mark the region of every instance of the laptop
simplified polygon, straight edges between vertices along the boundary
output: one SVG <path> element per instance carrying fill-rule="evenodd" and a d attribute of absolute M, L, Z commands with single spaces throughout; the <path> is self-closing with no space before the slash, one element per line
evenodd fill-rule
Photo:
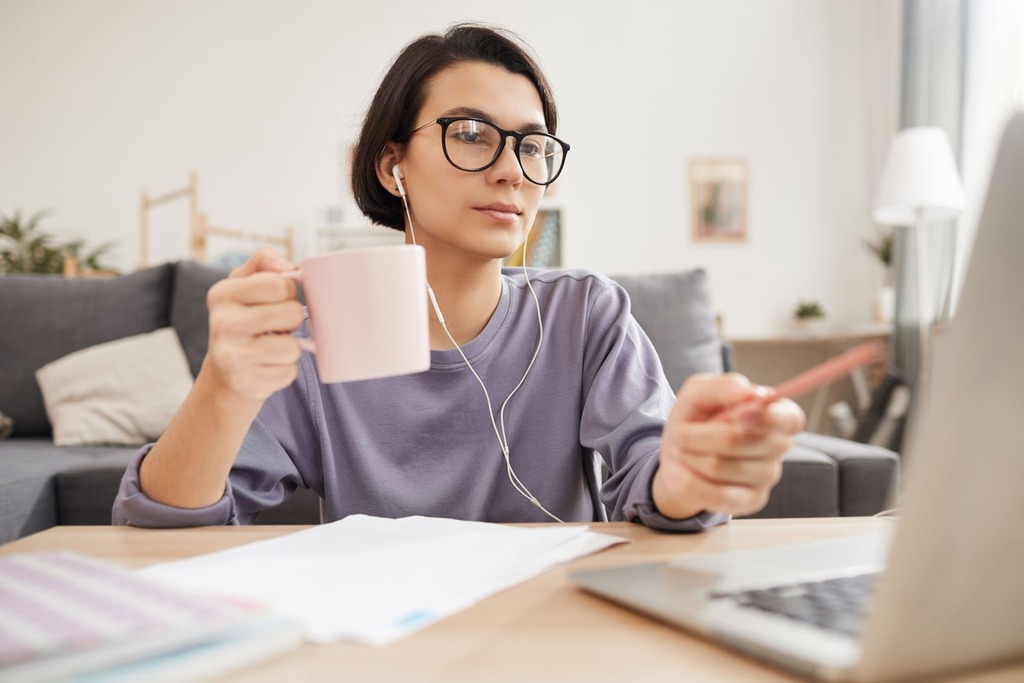
<path fill-rule="evenodd" d="M 1024 180 L 1024 112 L 1011 119 L 1004 132 L 964 284 L 959 309 L 933 350 L 928 394 L 915 415 L 905 451 L 907 488 L 898 519 L 888 533 L 725 553 L 677 557 L 667 562 L 570 573 L 570 578 L 586 591 L 815 679 L 874 681 L 952 672 L 1024 657 L 1024 435 L 1019 426 L 1024 420 Z"/>

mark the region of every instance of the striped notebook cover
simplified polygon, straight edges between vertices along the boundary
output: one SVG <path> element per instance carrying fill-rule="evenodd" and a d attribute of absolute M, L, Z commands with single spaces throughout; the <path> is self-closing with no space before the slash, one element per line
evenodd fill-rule
<path fill-rule="evenodd" d="M 0 557 L 0 683 L 87 679 L 95 672 L 113 673 L 119 668 L 149 660 L 171 673 L 169 680 L 199 680 L 297 646 L 302 639 L 298 626 L 279 619 L 258 606 L 186 593 L 140 576 L 118 565 L 69 552 L 15 554 Z M 188 665 L 189 656 L 202 654 L 203 666 Z M 260 647 L 245 648 L 246 640 L 260 641 Z M 175 666 L 183 675 L 174 677 Z"/>

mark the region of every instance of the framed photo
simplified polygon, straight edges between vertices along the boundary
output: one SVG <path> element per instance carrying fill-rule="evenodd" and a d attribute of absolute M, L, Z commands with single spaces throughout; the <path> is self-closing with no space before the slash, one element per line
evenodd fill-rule
<path fill-rule="evenodd" d="M 692 238 L 694 242 L 746 242 L 748 234 L 748 165 L 744 159 L 695 159 L 690 162 L 690 183 Z"/>
<path fill-rule="evenodd" d="M 561 210 L 556 208 L 539 209 L 527 241 L 526 261 L 527 267 L 551 268 L 561 266 L 561 228 L 562 221 Z M 516 251 L 505 260 L 505 266 L 522 266 L 524 257 L 524 250 L 521 245 Z"/>

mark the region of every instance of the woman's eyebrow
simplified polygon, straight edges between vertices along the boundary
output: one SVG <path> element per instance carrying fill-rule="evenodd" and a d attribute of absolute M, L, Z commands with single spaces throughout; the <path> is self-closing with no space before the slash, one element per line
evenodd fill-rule
<path fill-rule="evenodd" d="M 494 122 L 494 118 L 487 112 L 473 107 L 465 107 L 463 106 L 450 109 L 444 112 L 443 117 L 462 116 L 479 119 L 490 122 Z M 546 127 L 544 124 L 528 122 L 520 125 L 515 130 L 522 133 L 542 132 L 546 132 Z"/>

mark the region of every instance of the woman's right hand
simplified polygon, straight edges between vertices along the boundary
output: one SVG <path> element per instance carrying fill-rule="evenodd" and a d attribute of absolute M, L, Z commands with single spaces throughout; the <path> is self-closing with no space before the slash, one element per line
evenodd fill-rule
<path fill-rule="evenodd" d="M 231 273 L 229 277 L 214 284 L 207 294 L 210 328 L 208 349 L 199 377 L 215 383 L 244 401 L 260 404 L 273 393 L 291 384 L 295 380 L 301 349 L 299 342 L 292 334 L 305 318 L 303 308 L 297 299 L 295 281 L 280 274 L 295 269 L 295 265 L 271 248 L 263 247 Z"/>

